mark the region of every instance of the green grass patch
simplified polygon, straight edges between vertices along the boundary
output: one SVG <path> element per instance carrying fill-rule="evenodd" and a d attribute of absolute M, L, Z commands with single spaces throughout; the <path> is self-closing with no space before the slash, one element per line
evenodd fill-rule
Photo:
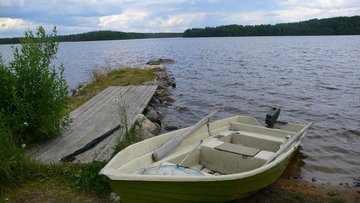
<path fill-rule="evenodd" d="M 128 146 L 129 146 L 135 143 L 139 142 L 143 140 L 143 136 L 141 134 L 139 130 L 131 129 L 128 133 L 127 132 L 123 138 L 118 140 L 115 149 L 114 154 L 118 153 L 119 152 Z"/>
<path fill-rule="evenodd" d="M 71 98 L 67 109 L 64 114 L 70 113 L 72 111 L 103 90 L 109 86 L 119 86 L 136 85 L 140 85 L 147 81 L 153 81 L 155 78 L 155 72 L 160 70 L 158 69 L 152 69 L 130 68 L 119 68 L 121 69 L 116 69 L 109 71 L 102 72 L 95 69 L 92 73 L 93 82 L 87 85 L 81 89 L 77 95 Z"/>
<path fill-rule="evenodd" d="M 95 162 L 83 164 L 77 163 L 63 163 L 54 165 L 44 164 L 28 159 L 20 162 L 21 166 L 21 170 L 14 168 L 14 174 L 19 173 L 13 178 L 7 180 L 16 180 L 12 182 L 7 181 L 5 184 L 1 184 L 0 202 L 5 198 L 9 198 L 15 201 L 19 196 L 18 192 L 23 194 L 36 192 L 41 194 L 45 198 L 50 198 L 53 194 L 55 190 L 42 190 L 41 187 L 29 187 L 29 185 L 38 184 L 52 188 L 55 184 L 57 188 L 66 188 L 63 190 L 72 191 L 70 197 L 76 196 L 77 193 L 94 196 L 94 197 L 102 199 L 108 197 L 111 191 L 105 176 L 99 176 L 98 174 L 101 169 L 105 166 L 106 162 Z M 57 200 L 67 198 L 57 195 L 61 194 L 66 196 L 67 195 L 62 193 L 63 189 L 59 189 L 59 194 L 56 195 Z M 19 162 L 15 164 L 10 164 L 13 166 L 18 166 Z"/>

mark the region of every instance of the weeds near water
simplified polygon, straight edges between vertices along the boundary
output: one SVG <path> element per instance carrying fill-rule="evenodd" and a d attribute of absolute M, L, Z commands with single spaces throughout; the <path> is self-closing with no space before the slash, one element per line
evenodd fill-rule
<path fill-rule="evenodd" d="M 143 140 L 143 137 L 139 131 L 140 130 L 132 129 L 122 137 L 122 139 L 119 138 L 116 145 L 114 153 L 114 155 L 127 147 L 135 143 L 139 142 Z"/>
<path fill-rule="evenodd" d="M 116 101 L 116 105 L 119 117 L 120 122 L 124 128 L 124 136 L 118 138 L 114 154 L 115 154 L 130 145 L 140 141 L 142 140 L 142 137 L 139 132 L 135 128 L 129 129 L 129 125 L 128 114 L 127 109 L 129 108 L 126 104 L 125 100 L 120 98 L 120 99 Z"/>
<path fill-rule="evenodd" d="M 126 101 L 124 99 L 120 98 L 119 99 L 115 101 L 116 109 L 117 107 L 117 112 L 119 116 L 120 124 L 124 127 L 125 133 L 126 135 L 129 131 L 129 125 L 128 114 L 127 109 L 130 108 L 126 105 Z"/>

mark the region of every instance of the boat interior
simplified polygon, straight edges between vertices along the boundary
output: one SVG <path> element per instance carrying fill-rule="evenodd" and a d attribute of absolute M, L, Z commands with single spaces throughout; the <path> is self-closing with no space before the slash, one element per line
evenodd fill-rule
<path fill-rule="evenodd" d="M 140 174 L 144 175 L 147 169 L 157 167 L 168 166 L 177 166 L 171 168 L 186 169 L 199 172 L 193 174 L 204 176 L 214 176 L 240 173 L 250 171 L 263 166 L 268 159 L 293 135 L 304 127 L 303 125 L 289 124 L 284 125 L 279 129 L 271 129 L 261 126 L 253 117 L 246 117 L 238 116 L 233 118 L 212 123 L 209 131 L 205 126 L 183 141 L 181 145 L 174 150 L 170 155 L 159 161 L 153 162 L 151 158 L 151 151 L 133 160 L 119 168 L 120 171 L 130 174 Z M 152 173 L 150 175 L 176 175 L 176 173 L 168 172 Z M 181 172 L 180 175 L 185 175 Z"/>

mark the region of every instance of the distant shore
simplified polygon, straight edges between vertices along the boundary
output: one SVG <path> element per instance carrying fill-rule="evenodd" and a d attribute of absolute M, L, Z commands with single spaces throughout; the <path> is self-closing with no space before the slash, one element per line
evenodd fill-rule
<path fill-rule="evenodd" d="M 115 31 L 95 31 L 84 33 L 58 36 L 59 42 L 88 41 L 115 40 L 142 39 L 151 38 L 158 38 L 203 37 L 230 37 L 253 36 L 302 36 L 325 35 L 360 35 L 360 16 L 354 16 L 350 17 L 337 17 L 321 19 L 313 19 L 305 21 L 290 23 L 281 23 L 273 25 L 226 25 L 214 27 L 198 28 L 194 28 L 188 29 L 183 32 L 168 32 L 146 33 L 127 32 Z M 20 42 L 21 38 L 17 37 L 11 38 L 0 38 L 0 44 L 16 44 Z"/>

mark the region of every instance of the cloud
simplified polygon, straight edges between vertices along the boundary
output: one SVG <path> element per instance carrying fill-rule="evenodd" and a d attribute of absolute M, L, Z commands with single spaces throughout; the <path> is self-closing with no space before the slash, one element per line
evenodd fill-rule
<path fill-rule="evenodd" d="M 281 5 L 292 7 L 307 7 L 312 8 L 327 9 L 343 7 L 348 7 L 357 4 L 358 0 L 288 0 L 280 2 Z"/>
<path fill-rule="evenodd" d="M 223 19 L 227 24 L 242 24 L 249 25 L 262 24 L 267 22 L 269 18 L 269 12 L 261 10 L 257 10 L 259 11 L 247 12 L 236 14 L 231 14 Z"/>
<path fill-rule="evenodd" d="M 272 11 L 276 19 L 281 22 L 293 22 L 306 20 L 316 18 L 324 18 L 338 16 L 345 16 L 360 15 L 360 5 L 357 0 L 287 0 L 279 3 L 283 8 Z"/>
<path fill-rule="evenodd" d="M 191 24 L 195 24 L 204 20 L 206 14 L 201 12 L 196 12 L 198 13 L 188 13 L 173 15 L 168 16 L 164 18 L 157 18 L 153 20 L 151 20 L 148 24 L 150 28 L 155 29 L 162 32 L 167 31 L 176 31 L 181 32 L 188 28 Z"/>
<path fill-rule="evenodd" d="M 32 22 L 23 20 L 24 19 L 14 18 L 0 18 L 0 32 L 2 32 L 10 30 L 21 30 L 23 31 L 28 29 L 32 29 L 37 26 L 36 25 L 36 24 Z"/>
<path fill-rule="evenodd" d="M 131 28 L 132 25 L 139 23 L 144 21 L 149 14 L 149 13 L 146 12 L 141 10 L 126 10 L 120 14 L 116 15 L 103 16 L 99 18 L 99 24 L 98 24 L 101 28 L 112 29 L 123 29 L 127 30 Z"/>

